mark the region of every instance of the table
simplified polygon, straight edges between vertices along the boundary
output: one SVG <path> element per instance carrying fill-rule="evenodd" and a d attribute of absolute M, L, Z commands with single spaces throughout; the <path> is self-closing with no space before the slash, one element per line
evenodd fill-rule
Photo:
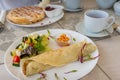
<path fill-rule="evenodd" d="M 23 28 L 15 26 L 12 25 L 6 22 L 6 26 L 5 30 L 1 33 L 0 34 L 0 79 L 7 80 L 15 80 L 6 70 L 4 66 L 4 64 L 3 60 L 5 52 L 10 45 L 17 39 L 21 36 L 25 35 L 32 32 L 47 29 L 67 29 L 76 31 L 75 29 L 75 25 L 80 22 L 83 21 L 83 16 L 85 11 L 89 9 L 99 9 L 96 4 L 95 0 L 83 0 L 83 4 L 84 10 L 81 12 L 72 13 L 68 12 L 65 11 L 65 14 L 63 18 L 57 22 L 50 25 L 38 28 Z M 120 62 L 119 64 L 120 58 L 119 50 L 120 44 L 120 37 L 118 32 L 114 31 L 111 38 L 104 39 L 104 38 L 99 39 L 97 38 L 91 38 L 96 44 L 98 47 L 100 54 L 100 58 L 95 68 L 87 75 L 80 79 L 81 80 L 120 80 Z M 119 20 L 120 22 L 120 16 L 117 16 L 112 9 L 107 9 L 109 10 L 104 10 L 106 11 L 111 15 L 115 17 L 116 19 L 116 23 L 120 25 Z"/>

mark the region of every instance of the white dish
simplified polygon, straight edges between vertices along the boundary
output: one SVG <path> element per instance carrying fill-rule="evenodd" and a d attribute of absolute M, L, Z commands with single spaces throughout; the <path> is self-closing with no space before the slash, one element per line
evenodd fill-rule
<path fill-rule="evenodd" d="M 63 6 L 57 5 L 50 5 L 50 4 L 46 6 L 44 10 L 46 14 L 49 18 L 51 18 L 61 15 L 63 12 Z M 46 10 L 46 7 L 54 8 L 55 9 L 50 11 Z"/>
<path fill-rule="evenodd" d="M 89 73 L 95 66 L 98 60 L 98 58 L 97 58 L 94 60 L 89 61 L 82 63 L 81 63 L 78 61 L 71 63 L 70 63 L 66 65 L 61 67 L 53 68 L 43 72 L 44 73 L 48 74 L 47 75 L 47 80 L 56 80 L 55 75 L 54 77 L 54 73 L 57 73 L 60 79 L 60 80 L 64 80 L 63 77 L 67 78 L 67 80 L 76 80 L 81 78 Z M 21 42 L 22 38 L 22 37 L 16 41 L 10 46 L 6 52 L 4 59 L 5 66 L 7 70 L 11 75 L 17 79 L 24 80 L 35 80 L 40 77 L 40 74 L 37 74 L 29 77 L 25 77 L 22 73 L 19 67 L 16 67 L 12 66 L 12 58 L 10 54 L 11 49 L 12 50 Z M 86 41 L 93 43 L 95 45 L 93 41 L 87 37 L 79 33 L 73 31 L 60 29 L 50 29 L 51 35 L 54 36 L 55 34 L 64 33 L 69 34 L 74 38 L 76 38 L 76 41 L 74 42 L 79 42 L 84 40 L 88 40 Z M 55 42 L 56 41 L 52 41 L 50 42 L 51 46 L 52 47 L 56 48 L 58 47 Z M 47 33 L 47 30 L 44 30 L 40 31 L 32 33 L 32 34 L 37 33 L 42 34 L 40 33 L 44 34 Z M 64 74 L 64 72 L 67 72 L 72 70 L 78 70 L 77 72 L 68 74 Z M 96 51 L 92 53 L 92 56 L 97 56 L 99 55 L 98 50 L 97 48 Z"/>
<path fill-rule="evenodd" d="M 53 17 L 51 18 L 47 17 L 43 20 L 39 22 L 33 24 L 25 25 L 16 24 L 7 19 L 8 22 L 16 26 L 25 27 L 40 27 L 48 25 L 54 23 L 59 20 L 64 16 L 64 12 L 62 12 L 59 16 Z"/>
<path fill-rule="evenodd" d="M 120 15 L 120 1 L 119 1 L 115 3 L 113 7 L 115 12 L 119 17 Z"/>
<path fill-rule="evenodd" d="M 84 9 L 82 8 L 75 9 L 71 10 L 73 9 L 64 8 L 64 10 L 72 12 L 82 11 Z"/>
<path fill-rule="evenodd" d="M 81 22 L 79 23 L 75 26 L 77 31 L 82 34 L 90 37 L 102 37 L 110 35 L 109 34 L 108 32 L 104 31 L 102 31 L 98 33 L 93 33 L 89 32 L 85 29 L 84 22 Z M 111 34 L 113 31 L 112 25 L 111 27 L 106 30 L 109 31 Z"/>

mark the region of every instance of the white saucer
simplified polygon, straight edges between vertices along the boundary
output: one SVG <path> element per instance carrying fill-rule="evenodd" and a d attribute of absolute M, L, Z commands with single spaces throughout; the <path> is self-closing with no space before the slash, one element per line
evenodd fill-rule
<path fill-rule="evenodd" d="M 93 33 L 86 31 L 85 27 L 84 26 L 84 22 L 79 22 L 81 23 L 78 23 L 75 27 L 78 32 L 84 35 L 91 37 L 102 37 L 110 35 L 109 34 L 108 32 L 104 31 L 102 31 L 98 33 Z M 111 27 L 106 30 L 109 31 L 111 34 L 113 32 L 113 28 Z"/>
<path fill-rule="evenodd" d="M 72 9 L 64 8 L 64 10 L 72 12 L 82 11 L 83 9 L 84 8 Z"/>

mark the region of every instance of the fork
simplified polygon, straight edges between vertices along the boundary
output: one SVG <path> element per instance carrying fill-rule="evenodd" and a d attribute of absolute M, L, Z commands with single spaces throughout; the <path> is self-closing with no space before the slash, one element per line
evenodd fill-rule
<path fill-rule="evenodd" d="M 0 10 L 0 33 L 4 30 L 5 26 L 5 23 L 4 25 L 6 14 L 6 10 Z"/>

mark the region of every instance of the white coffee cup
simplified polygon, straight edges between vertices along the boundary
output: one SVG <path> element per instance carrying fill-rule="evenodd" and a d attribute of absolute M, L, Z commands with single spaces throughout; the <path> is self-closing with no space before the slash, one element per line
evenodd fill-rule
<path fill-rule="evenodd" d="M 80 5 L 81 1 L 82 0 L 62 0 L 63 4 L 65 8 L 66 9 L 70 10 L 68 9 L 72 10 L 75 10 L 81 8 L 81 3 Z"/>
<path fill-rule="evenodd" d="M 84 21 L 85 29 L 90 32 L 94 32 L 95 33 L 100 32 L 104 30 L 110 28 L 108 27 L 112 27 L 110 26 L 115 22 L 115 18 L 112 16 L 110 17 L 108 13 L 104 11 L 100 10 L 89 10 L 85 12 L 84 17 Z"/>

